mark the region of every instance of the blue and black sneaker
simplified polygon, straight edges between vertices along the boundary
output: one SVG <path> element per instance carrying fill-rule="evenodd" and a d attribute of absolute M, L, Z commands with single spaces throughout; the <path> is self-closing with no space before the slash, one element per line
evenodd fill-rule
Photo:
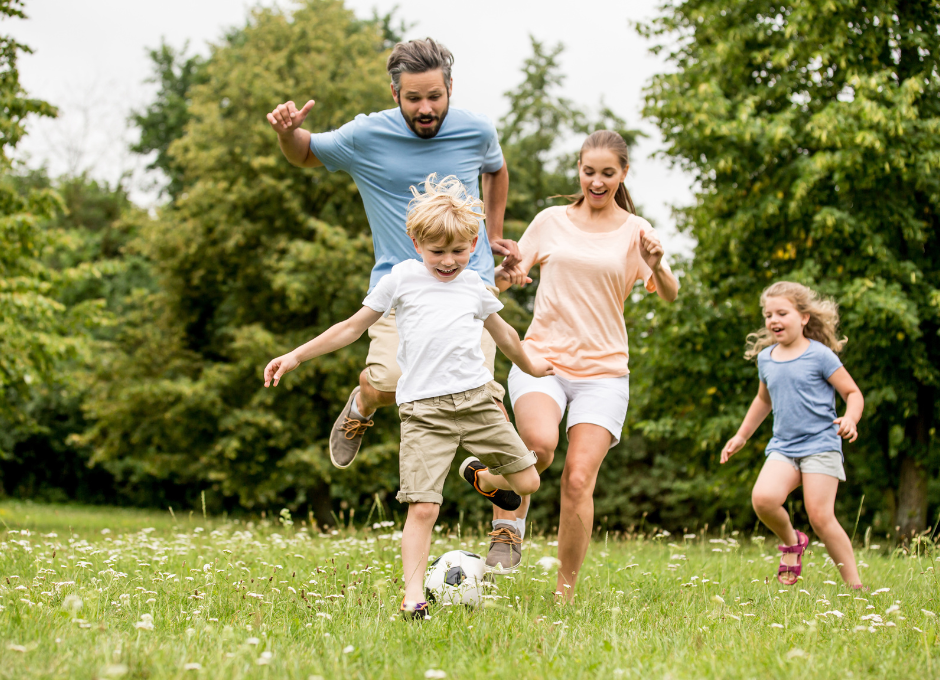
<path fill-rule="evenodd" d="M 459 474 L 479 493 L 490 500 L 493 504 L 502 509 L 509 511 L 515 510 L 521 505 L 522 497 L 510 490 L 504 490 L 496 489 L 490 492 L 485 492 L 480 488 L 477 477 L 478 473 L 488 469 L 478 458 L 471 456 L 463 461 L 459 469 Z"/>
<path fill-rule="evenodd" d="M 403 600 L 400 607 L 403 618 L 407 620 L 422 620 L 428 617 L 429 604 L 426 601 L 415 603 Z"/>

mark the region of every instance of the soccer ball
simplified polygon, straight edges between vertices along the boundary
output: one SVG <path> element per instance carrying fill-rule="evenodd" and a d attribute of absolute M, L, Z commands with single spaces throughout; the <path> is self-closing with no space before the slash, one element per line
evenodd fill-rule
<path fill-rule="evenodd" d="M 444 604 L 462 604 L 472 606 L 478 605 L 484 593 L 484 578 L 487 573 L 484 558 L 471 552 L 460 550 L 455 550 L 446 553 L 435 559 L 430 565 L 427 572 L 424 584 L 427 600 Z"/>

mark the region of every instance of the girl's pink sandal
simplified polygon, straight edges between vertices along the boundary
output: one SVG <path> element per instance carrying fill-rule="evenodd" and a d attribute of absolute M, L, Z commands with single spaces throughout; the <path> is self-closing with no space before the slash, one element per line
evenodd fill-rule
<path fill-rule="evenodd" d="M 797 530 L 796 533 L 798 541 L 796 545 L 790 546 L 778 546 L 778 550 L 782 553 L 787 554 L 797 554 L 797 565 L 788 565 L 784 563 L 782 557 L 778 569 L 777 579 L 782 585 L 790 586 L 796 584 L 801 573 L 802 565 L 802 556 L 809 543 L 809 540 L 807 535 Z M 790 573 L 794 574 L 792 580 L 785 580 L 784 575 Z"/>

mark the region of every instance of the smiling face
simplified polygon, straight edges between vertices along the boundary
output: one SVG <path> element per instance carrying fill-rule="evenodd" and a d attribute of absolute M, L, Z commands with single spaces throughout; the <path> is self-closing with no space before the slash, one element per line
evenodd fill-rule
<path fill-rule="evenodd" d="M 420 73 L 401 73 L 400 78 L 400 92 L 396 93 L 392 84 L 392 94 L 407 124 L 416 135 L 424 139 L 430 139 L 437 135 L 449 109 L 449 84 L 445 84 L 442 70 L 438 69 Z"/>
<path fill-rule="evenodd" d="M 612 204 L 618 187 L 624 181 L 629 167 L 621 167 L 619 158 L 612 150 L 604 148 L 591 148 L 583 151 L 579 163 L 579 178 L 585 204 L 594 210 L 601 210 Z"/>
<path fill-rule="evenodd" d="M 421 257 L 426 268 L 437 280 L 445 282 L 453 281 L 468 265 L 477 242 L 477 237 L 471 241 L 463 240 L 456 240 L 448 244 L 441 242 L 428 242 L 420 243 L 412 239 L 418 253 Z"/>
<path fill-rule="evenodd" d="M 809 322 L 810 314 L 800 314 L 792 302 L 787 297 L 767 297 L 764 302 L 765 327 L 771 332 L 776 342 L 784 346 L 790 345 L 803 337 L 803 328 Z"/>

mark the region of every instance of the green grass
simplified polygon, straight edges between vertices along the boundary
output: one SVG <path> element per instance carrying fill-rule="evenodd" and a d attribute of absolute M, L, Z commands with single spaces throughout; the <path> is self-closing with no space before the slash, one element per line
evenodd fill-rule
<path fill-rule="evenodd" d="M 0 513 L 0 677 L 5 678 L 399 678 L 445 677 L 450 678 L 758 678 L 930 678 L 940 674 L 937 563 L 933 543 L 918 543 L 913 554 L 884 547 L 857 551 L 870 592 L 848 592 L 819 545 L 806 558 L 805 580 L 793 588 L 783 589 L 773 577 L 778 556 L 773 545 L 730 537 L 638 536 L 592 544 L 574 606 L 558 606 L 548 598 L 555 577 L 536 562 L 555 553 L 551 536 L 527 540 L 523 567 L 513 577 L 500 577 L 493 598 L 477 610 L 441 606 L 425 622 L 405 623 L 396 614 L 402 591 L 397 527 L 349 528 L 325 536 L 301 525 L 283 526 L 277 521 L 230 521 L 180 514 L 3 503 Z M 483 536 L 446 526 L 435 535 L 434 554 L 457 548 L 484 551 Z M 152 615 L 152 631 L 138 624 Z"/>

